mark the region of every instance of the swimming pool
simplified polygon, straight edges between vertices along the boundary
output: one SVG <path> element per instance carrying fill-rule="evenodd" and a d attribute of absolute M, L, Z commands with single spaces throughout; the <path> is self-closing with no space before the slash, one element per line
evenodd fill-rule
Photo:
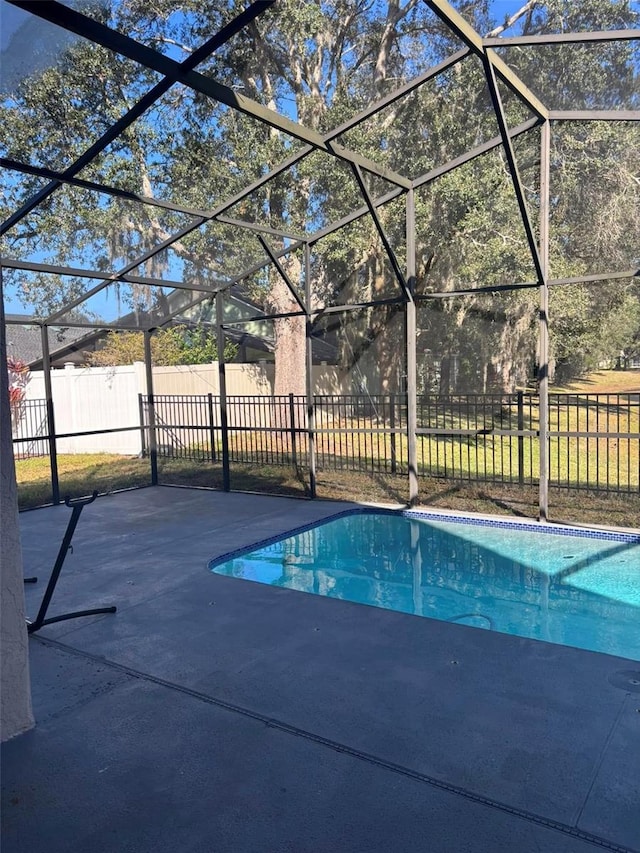
<path fill-rule="evenodd" d="M 358 510 L 339 514 L 315 526 L 297 529 L 289 534 L 211 561 L 209 567 L 215 573 L 466 625 L 640 660 L 640 535 L 583 530 L 553 526 L 447 517 L 432 513 Z"/>

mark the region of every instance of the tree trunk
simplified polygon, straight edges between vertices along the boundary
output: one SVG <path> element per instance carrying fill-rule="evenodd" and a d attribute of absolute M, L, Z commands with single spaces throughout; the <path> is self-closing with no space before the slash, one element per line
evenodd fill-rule
<path fill-rule="evenodd" d="M 274 392 L 275 396 L 291 394 L 304 396 L 306 392 L 305 373 L 305 317 L 297 316 L 274 320 L 275 334 L 275 373 Z"/>
<path fill-rule="evenodd" d="M 274 320 L 274 350 L 275 366 L 274 395 L 277 399 L 272 408 L 272 427 L 283 431 L 279 435 L 283 446 L 293 451 L 292 429 L 304 429 L 306 425 L 305 406 L 295 405 L 292 413 L 288 397 L 291 393 L 296 397 L 304 397 L 306 393 L 306 318 L 302 316 L 291 316 Z M 271 270 L 272 284 L 269 302 L 270 309 L 275 313 L 281 313 L 301 310 L 288 287 L 276 270 Z M 292 282 L 297 281 L 299 276 L 299 265 L 294 258 L 285 265 Z"/>
<path fill-rule="evenodd" d="M 305 347 L 305 317 L 297 315 L 274 320 L 275 349 L 274 347 L 275 371 L 274 393 L 276 396 L 289 394 L 302 395 L 306 394 Z M 270 269 L 271 288 L 267 308 L 275 314 L 301 311 L 300 306 L 276 269 Z M 301 270 L 299 260 L 295 257 L 282 259 L 282 264 L 294 286 L 299 281 Z"/>

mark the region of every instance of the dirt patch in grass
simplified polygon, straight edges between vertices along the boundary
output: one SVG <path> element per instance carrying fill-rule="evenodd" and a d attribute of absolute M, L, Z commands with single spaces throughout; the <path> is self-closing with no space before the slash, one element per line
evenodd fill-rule
<path fill-rule="evenodd" d="M 494 484 L 459 484 L 451 481 L 421 477 L 419 483 L 419 506 L 448 509 L 463 513 L 469 512 L 537 519 L 539 514 L 539 497 L 537 487 Z M 637 528 L 640 521 L 640 494 L 621 495 L 589 492 L 580 490 L 549 489 L 549 521 L 561 523 L 587 524 Z M 408 500 L 407 477 L 326 472 L 318 475 L 318 498 L 405 504 Z"/>
<path fill-rule="evenodd" d="M 538 519 L 538 492 L 536 487 L 501 486 L 492 484 L 457 485 L 440 481 L 422 481 L 419 500 L 422 505 L 446 508 L 462 512 L 473 512 L 514 516 L 531 519 Z M 548 520 L 559 523 L 585 524 L 637 528 L 640 517 L 640 495 L 614 495 L 577 490 L 549 489 L 549 515 Z"/>
<path fill-rule="evenodd" d="M 308 480 L 302 470 L 292 467 L 249 464 L 245 465 L 232 465 L 230 472 L 230 486 L 232 491 L 254 491 L 294 497 L 310 497 L 310 490 Z M 166 459 L 159 462 L 159 479 L 161 484 L 168 485 L 196 486 L 217 489 L 224 489 L 222 465 L 188 460 L 172 460 Z"/>
<path fill-rule="evenodd" d="M 62 499 L 67 496 L 74 498 L 89 495 L 95 490 L 104 495 L 117 490 L 150 484 L 150 471 L 149 460 L 135 457 L 125 457 L 108 454 L 79 454 L 77 455 L 61 455 L 57 458 L 60 495 Z M 16 474 L 18 486 L 18 503 L 21 510 L 51 503 L 52 499 L 50 462 L 48 457 L 31 459 L 16 460 Z"/>
<path fill-rule="evenodd" d="M 538 518 L 538 487 L 494 484 L 461 484 L 448 480 L 420 477 L 419 506 L 450 509 L 461 513 L 472 512 L 506 515 L 531 519 Z M 150 485 L 150 460 L 101 454 L 58 457 L 61 496 L 83 497 L 96 489 L 102 494 L 125 488 Z M 637 528 L 640 520 L 640 494 L 619 495 L 552 488 L 549 493 L 549 521 Z M 317 474 L 316 490 L 318 498 L 359 502 L 406 505 L 409 497 L 407 475 L 375 474 L 361 472 L 320 470 Z M 253 464 L 233 464 L 231 470 L 231 490 L 310 498 L 309 475 L 307 469 Z M 179 459 L 160 459 L 159 464 L 160 484 L 223 489 L 222 465 Z M 20 509 L 51 503 L 49 458 L 16 461 Z"/>

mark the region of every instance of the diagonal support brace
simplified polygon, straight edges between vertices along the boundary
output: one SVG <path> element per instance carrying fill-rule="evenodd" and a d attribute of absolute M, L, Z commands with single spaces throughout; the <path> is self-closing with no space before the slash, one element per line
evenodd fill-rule
<path fill-rule="evenodd" d="M 272 263 L 289 290 L 302 311 L 306 313 L 306 308 L 296 291 L 294 286 L 290 278 L 284 269 L 278 258 L 262 235 L 258 234 L 258 239 Z"/>
<path fill-rule="evenodd" d="M 509 168 L 510 173 L 528 244 L 538 280 L 541 285 L 545 282 L 547 277 L 542 262 L 536 237 L 527 207 L 523 185 L 520 176 L 501 98 L 499 92 L 492 59 L 485 54 L 483 60 L 488 86 Z"/>
<path fill-rule="evenodd" d="M 358 165 L 354 163 L 352 167 L 354 175 L 362 195 L 381 240 L 393 269 L 395 275 L 402 289 L 406 302 L 413 302 L 413 295 L 393 249 L 380 219 L 374 202 L 365 183 L 361 170 Z"/>

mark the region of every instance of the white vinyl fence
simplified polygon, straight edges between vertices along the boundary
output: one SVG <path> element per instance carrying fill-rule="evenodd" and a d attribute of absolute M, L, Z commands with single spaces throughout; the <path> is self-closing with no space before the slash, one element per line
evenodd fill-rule
<path fill-rule="evenodd" d="M 140 363 L 131 366 L 78 368 L 72 366 L 51 371 L 52 392 L 56 434 L 61 435 L 80 432 L 139 426 L 140 421 L 138 395 L 145 392 L 145 376 L 144 365 Z M 64 454 L 93 453 L 99 452 L 137 455 L 142 451 L 141 432 L 134 430 L 126 432 L 59 438 L 56 443 L 58 452 Z M 45 398 L 44 374 L 41 370 L 33 373 L 26 389 L 27 400 Z"/>
<path fill-rule="evenodd" d="M 75 433 L 130 428 L 126 431 L 91 435 L 62 437 L 57 440 L 58 454 L 101 453 L 137 455 L 142 451 L 142 440 L 139 395 L 147 393 L 144 363 L 137 362 L 131 366 L 111 367 L 78 367 L 71 365 L 51 371 L 56 435 Z M 219 370 L 217 362 L 210 364 L 153 368 L 154 395 L 219 395 Z M 225 370 L 228 396 L 267 396 L 273 393 L 273 364 L 228 364 Z M 313 368 L 316 385 L 335 393 L 342 393 L 342 383 L 337 369 L 330 366 L 318 366 Z M 32 372 L 26 391 L 26 401 L 45 399 L 44 372 Z M 18 425 L 14 436 L 31 434 L 32 426 L 26 422 Z M 40 434 L 46 432 L 46 422 L 42 422 Z"/>

